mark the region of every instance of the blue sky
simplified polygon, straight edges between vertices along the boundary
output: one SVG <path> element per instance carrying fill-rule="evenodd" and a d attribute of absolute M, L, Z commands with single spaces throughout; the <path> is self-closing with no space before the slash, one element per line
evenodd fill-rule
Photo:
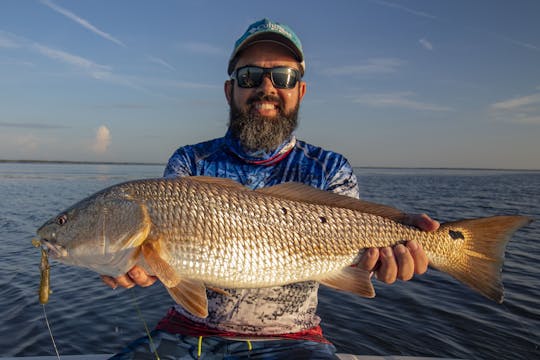
<path fill-rule="evenodd" d="M 453 167 L 540 169 L 540 2 L 536 0 L 503 1 L 495 0 L 444 0 L 253 1 L 31 0 L 0 0 L 0 159 L 165 162 L 177 147 L 221 136 L 226 130 L 229 110 L 223 94 L 227 62 L 233 43 L 251 23 L 264 17 L 291 25 L 304 44 L 308 90 L 301 108 L 297 137 L 344 154 L 354 166 Z"/>

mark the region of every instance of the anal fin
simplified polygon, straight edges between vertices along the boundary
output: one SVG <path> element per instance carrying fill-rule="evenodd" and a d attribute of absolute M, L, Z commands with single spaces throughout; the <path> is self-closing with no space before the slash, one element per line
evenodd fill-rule
<path fill-rule="evenodd" d="M 351 292 L 364 297 L 371 298 L 375 297 L 375 291 L 371 282 L 371 276 L 370 272 L 357 267 L 346 267 L 340 271 L 331 275 L 321 279 L 317 279 L 321 284 L 336 289 Z"/>

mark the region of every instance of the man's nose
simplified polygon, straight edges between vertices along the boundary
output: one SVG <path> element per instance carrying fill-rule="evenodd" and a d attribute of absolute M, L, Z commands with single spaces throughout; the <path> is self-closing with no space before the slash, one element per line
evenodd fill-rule
<path fill-rule="evenodd" d="M 261 83 L 258 88 L 266 93 L 276 93 L 277 91 L 272 82 L 271 78 L 271 74 L 267 73 L 268 74 L 264 74 Z"/>

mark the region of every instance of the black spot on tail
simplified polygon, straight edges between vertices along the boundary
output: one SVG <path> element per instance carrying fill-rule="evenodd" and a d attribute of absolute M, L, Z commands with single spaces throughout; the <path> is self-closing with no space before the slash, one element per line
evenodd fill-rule
<path fill-rule="evenodd" d="M 462 239 L 464 240 L 465 238 L 462 232 L 459 231 L 449 230 L 449 234 L 451 238 L 455 240 Z"/>

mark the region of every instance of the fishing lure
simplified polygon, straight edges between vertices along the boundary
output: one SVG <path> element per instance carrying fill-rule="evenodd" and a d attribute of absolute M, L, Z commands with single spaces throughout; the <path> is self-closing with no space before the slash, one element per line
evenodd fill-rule
<path fill-rule="evenodd" d="M 40 269 L 41 273 L 39 293 L 39 301 L 41 304 L 45 304 L 48 302 L 50 293 L 51 293 L 50 286 L 50 268 L 48 260 L 47 252 L 41 247 L 41 258 Z"/>
<path fill-rule="evenodd" d="M 40 304 L 44 304 L 48 303 L 50 292 L 51 294 L 50 285 L 50 268 L 47 251 L 45 249 L 41 248 L 40 274 L 39 300 Z M 41 247 L 40 241 L 36 239 L 32 239 L 32 244 L 36 247 Z"/>
<path fill-rule="evenodd" d="M 50 266 L 48 260 L 48 254 L 46 250 L 42 247 L 40 241 L 36 239 L 32 239 L 32 244 L 36 247 L 40 247 L 41 252 L 40 271 L 40 280 L 39 297 L 39 301 L 42 306 L 44 318 L 49 332 L 54 349 L 56 353 L 57 359 L 60 360 L 60 356 L 52 332 L 47 316 L 45 308 L 45 304 L 48 303 L 50 292 L 51 294 L 50 285 Z"/>

